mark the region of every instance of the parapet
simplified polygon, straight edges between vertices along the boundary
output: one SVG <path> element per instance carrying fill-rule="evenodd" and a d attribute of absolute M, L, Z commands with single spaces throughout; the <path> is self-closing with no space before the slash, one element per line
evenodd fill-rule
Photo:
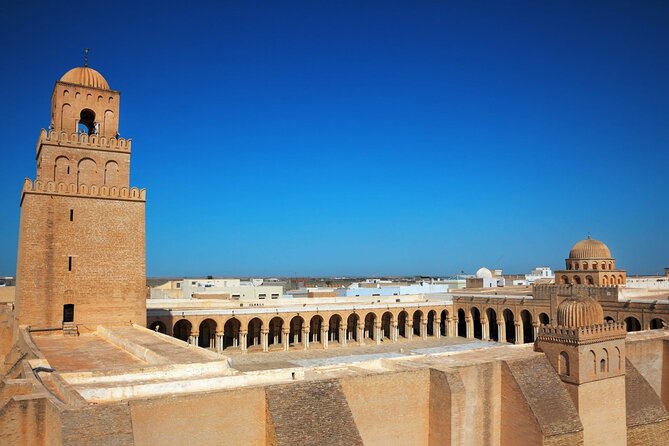
<path fill-rule="evenodd" d="M 582 345 L 609 340 L 618 339 L 624 339 L 627 334 L 624 323 L 608 323 L 582 327 L 578 327 L 574 328 L 550 325 L 545 325 L 540 327 L 537 337 L 537 341 L 573 345 Z"/>
<path fill-rule="evenodd" d="M 619 285 L 600 285 L 596 286 L 592 285 L 560 284 L 542 284 L 538 285 L 533 285 L 532 292 L 534 299 L 539 300 L 547 300 L 554 296 L 565 296 L 590 297 L 600 302 L 605 301 L 618 301 L 619 289 Z"/>
<path fill-rule="evenodd" d="M 42 144 L 47 143 L 62 145 L 80 146 L 89 149 L 109 150 L 130 153 L 132 140 L 121 138 L 107 138 L 103 136 L 94 135 L 90 135 L 83 133 L 68 133 L 64 131 L 49 131 L 42 129 L 39 136 L 36 149 L 38 154 Z"/>
<path fill-rule="evenodd" d="M 21 203 L 25 194 L 42 194 L 72 196 L 81 196 L 108 199 L 146 202 L 146 189 L 141 189 L 134 187 L 119 187 L 101 186 L 69 183 L 37 180 L 33 182 L 31 179 L 25 178 L 23 187 Z"/>

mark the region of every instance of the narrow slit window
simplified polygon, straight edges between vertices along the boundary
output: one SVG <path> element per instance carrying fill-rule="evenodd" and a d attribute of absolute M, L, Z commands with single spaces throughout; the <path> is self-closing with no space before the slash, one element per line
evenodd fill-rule
<path fill-rule="evenodd" d="M 68 271 L 72 271 L 72 256 L 68 256 Z"/>
<path fill-rule="evenodd" d="M 71 223 L 73 221 L 74 213 L 73 209 L 70 209 L 69 218 Z"/>

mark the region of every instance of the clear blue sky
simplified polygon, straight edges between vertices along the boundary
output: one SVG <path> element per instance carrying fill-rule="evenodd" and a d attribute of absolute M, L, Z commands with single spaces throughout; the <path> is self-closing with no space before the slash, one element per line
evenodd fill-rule
<path fill-rule="evenodd" d="M 608 243 L 620 266 L 632 273 L 654 273 L 669 265 L 669 173 L 669 2 L 531 1 L 450 2 L 440 1 L 239 1 L 59 4 L 3 1 L 0 32 L 3 66 L 0 75 L 2 155 L 0 182 L 0 274 L 14 275 L 22 179 L 35 176 L 34 145 L 40 129 L 49 125 L 50 97 L 54 82 L 69 69 L 82 63 L 82 48 L 91 47 L 90 63 L 121 93 L 121 135 L 133 138 L 131 184 L 147 188 L 147 263 L 149 275 L 444 275 L 489 266 L 520 273 L 542 264 L 561 268 L 572 244 L 589 234 Z"/>

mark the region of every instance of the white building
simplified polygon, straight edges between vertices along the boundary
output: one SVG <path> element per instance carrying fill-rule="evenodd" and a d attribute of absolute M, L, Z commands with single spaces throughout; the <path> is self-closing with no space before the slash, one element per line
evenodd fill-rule
<path fill-rule="evenodd" d="M 151 289 L 151 299 L 173 298 L 182 299 L 189 299 L 193 298 L 202 299 L 246 300 L 283 299 L 283 285 L 263 285 L 263 279 L 251 279 L 245 282 L 235 278 L 217 279 L 202 279 L 192 278 L 178 281 L 171 281 L 165 284 Z"/>
<path fill-rule="evenodd" d="M 548 282 L 549 281 L 554 281 L 555 275 L 550 267 L 542 266 L 533 269 L 530 273 L 525 275 L 525 280 L 514 280 L 512 285 L 530 285 L 534 283 L 539 280 Z"/>

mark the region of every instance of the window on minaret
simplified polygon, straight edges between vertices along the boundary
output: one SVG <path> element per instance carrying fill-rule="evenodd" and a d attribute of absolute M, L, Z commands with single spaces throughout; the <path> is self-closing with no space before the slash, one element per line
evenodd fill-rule
<path fill-rule="evenodd" d="M 95 118 L 95 112 L 89 109 L 83 109 L 80 114 L 79 125 L 78 131 L 81 133 L 85 133 L 90 135 L 97 133 Z"/>

